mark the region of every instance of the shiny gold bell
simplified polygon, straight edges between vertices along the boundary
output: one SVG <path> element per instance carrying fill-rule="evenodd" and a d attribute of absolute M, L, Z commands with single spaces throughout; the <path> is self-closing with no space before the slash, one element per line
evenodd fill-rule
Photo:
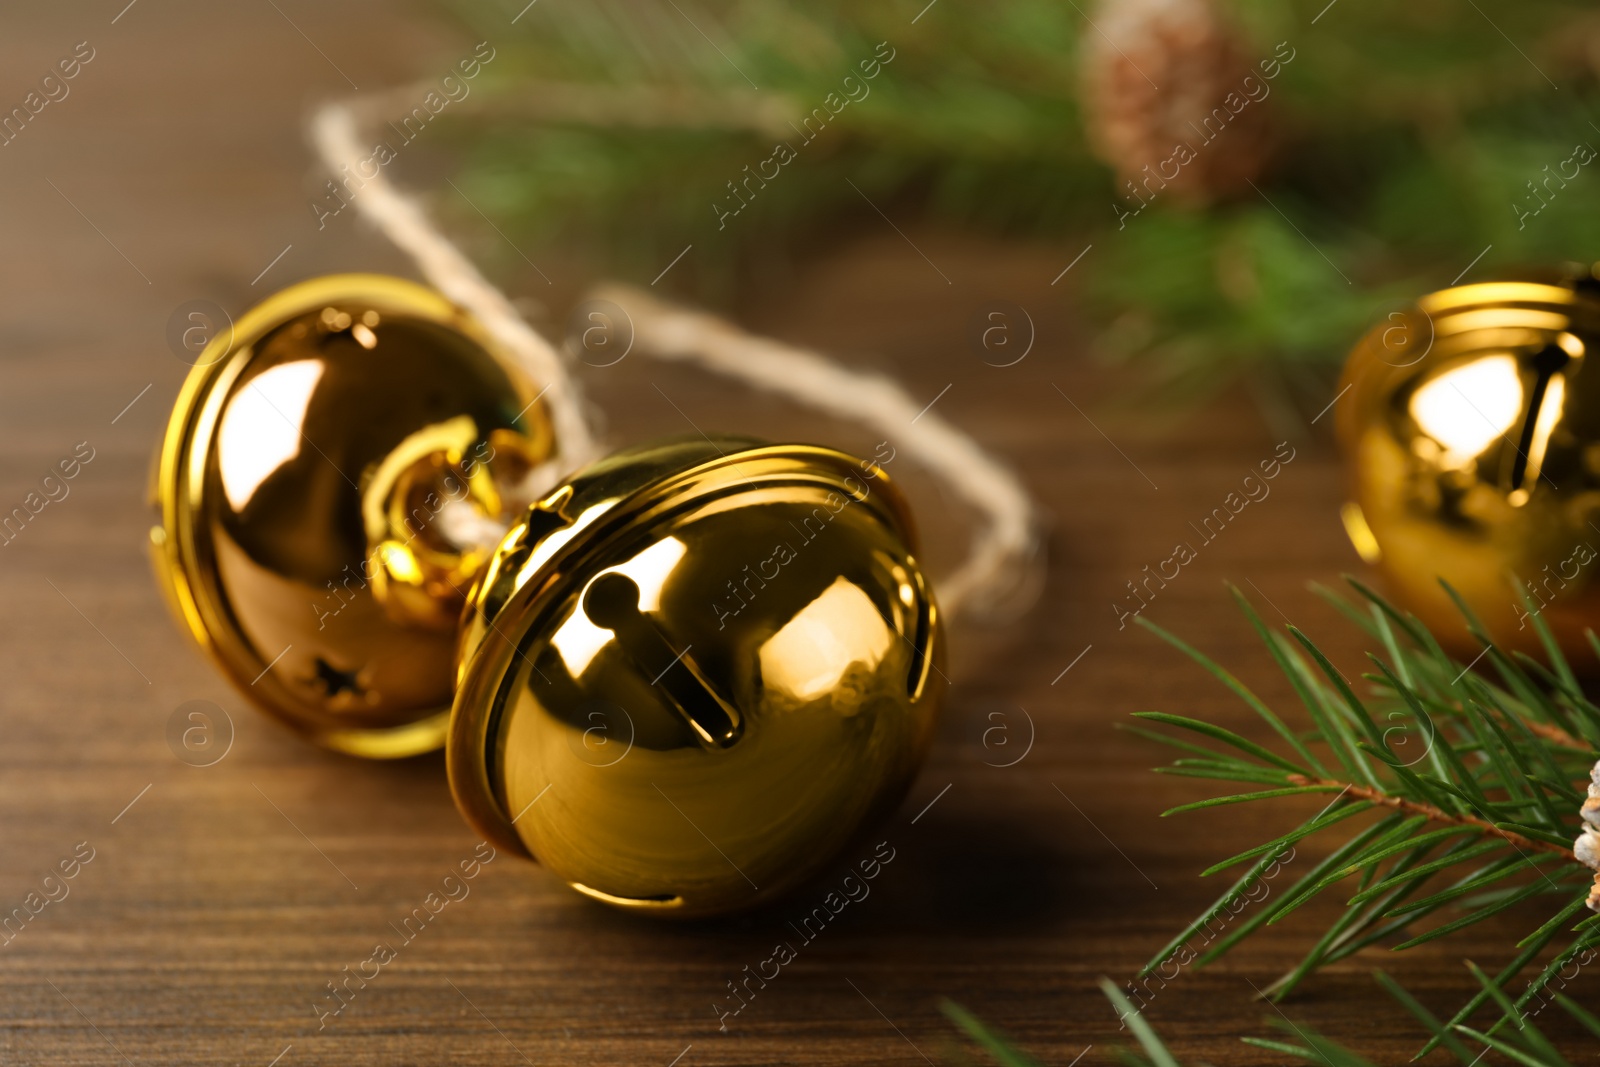
<path fill-rule="evenodd" d="M 1530 616 L 1542 618 L 1566 651 L 1585 649 L 1584 630 L 1600 626 L 1600 371 L 1600 286 L 1592 272 L 1574 269 L 1544 279 L 1473 284 L 1432 293 L 1375 327 L 1351 354 L 1337 409 L 1338 434 L 1348 467 L 1345 527 L 1361 556 L 1382 570 L 1390 594 L 1458 652 L 1477 652 L 1439 578 L 1449 582 L 1499 643 L 1532 652 L 1539 644 Z"/>
<path fill-rule="evenodd" d="M 431 291 L 393 278 L 342 276 L 308 281 L 266 301 L 203 354 L 174 410 L 155 479 L 161 522 L 152 532 L 158 570 L 180 620 L 248 698 L 319 744 L 356 755 L 392 758 L 446 745 L 451 788 L 465 816 L 495 843 L 537 859 L 581 892 L 612 905 L 662 915 L 706 915 L 751 906 L 813 874 L 902 798 L 931 742 L 944 652 L 937 608 L 917 562 L 907 507 L 879 466 L 826 448 L 704 437 L 632 448 L 595 463 L 531 504 L 518 498 L 524 475 L 553 451 L 538 393 L 473 319 Z M 508 528 L 497 544 L 478 544 L 472 532 Z"/>

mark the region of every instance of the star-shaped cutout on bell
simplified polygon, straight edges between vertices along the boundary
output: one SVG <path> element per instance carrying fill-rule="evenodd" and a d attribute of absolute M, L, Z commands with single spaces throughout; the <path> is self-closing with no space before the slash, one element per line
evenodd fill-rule
<path fill-rule="evenodd" d="M 322 688 L 327 698 L 333 700 L 348 693 L 350 698 L 362 698 L 366 693 L 359 680 L 360 670 L 343 671 L 320 656 L 315 660 L 315 673 L 312 683 Z"/>

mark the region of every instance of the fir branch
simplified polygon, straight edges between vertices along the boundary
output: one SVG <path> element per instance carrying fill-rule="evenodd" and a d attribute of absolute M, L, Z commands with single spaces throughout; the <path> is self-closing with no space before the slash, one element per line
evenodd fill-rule
<path fill-rule="evenodd" d="M 1537 721 L 1524 721 L 1522 725 L 1539 736 L 1561 747 L 1574 751 L 1587 753 L 1593 751 L 1593 746 L 1583 741 L 1556 725 Z"/>
<path fill-rule="evenodd" d="M 1518 1003 L 1536 997 L 1564 960 L 1600 941 L 1600 929 L 1577 921 L 1593 876 L 1572 851 L 1590 767 L 1600 747 L 1587 739 L 1595 712 L 1538 616 L 1532 618 L 1555 668 L 1542 673 L 1486 642 L 1482 659 L 1496 682 L 1451 659 L 1422 624 L 1353 581 L 1366 606 L 1340 601 L 1341 612 L 1383 644 L 1364 698 L 1306 635 L 1293 628 L 1271 633 L 1237 590 L 1235 595 L 1300 699 L 1312 729 L 1296 730 L 1232 675 L 1190 646 L 1141 618 L 1140 623 L 1187 655 L 1239 697 L 1293 752 L 1284 755 L 1238 732 L 1186 716 L 1141 712 L 1139 718 L 1179 729 L 1211 745 L 1140 730 L 1189 754 L 1164 770 L 1189 776 L 1255 783 L 1264 788 L 1183 804 L 1165 814 L 1316 792 L 1336 795 L 1320 812 L 1289 831 L 1213 866 L 1207 874 L 1259 857 L 1269 857 L 1364 813 L 1379 814 L 1201 957 L 1207 964 L 1352 876 L 1360 880 L 1344 911 L 1301 962 L 1268 990 L 1276 1000 L 1288 995 L 1321 967 L 1384 941 L 1400 950 L 1443 938 L 1502 913 L 1531 908 L 1534 900 L 1552 896 L 1561 902 L 1495 977 L 1495 989 L 1474 997 L 1447 1025 L 1460 1026 L 1530 969 L 1534 972 Z M 1188 929 L 1209 923 L 1264 876 L 1260 862 Z M 1181 939 L 1150 960 L 1143 974 L 1164 963 Z M 1405 746 L 1419 737 L 1426 747 L 1408 760 Z M 1483 633 L 1469 614 L 1468 629 Z M 1553 950 L 1556 962 L 1539 964 Z"/>
<path fill-rule="evenodd" d="M 1388 795 L 1369 787 L 1326 779 L 1315 779 L 1297 774 L 1289 774 L 1287 780 L 1298 786 L 1341 792 L 1368 803 L 1424 817 L 1430 821 L 1474 828 L 1483 833 L 1498 837 L 1520 851 L 1542 851 L 1552 853 L 1573 862 L 1578 862 L 1571 849 L 1543 840 L 1533 840 L 1496 824 L 1474 816 L 1447 813 L 1430 804 L 1400 796 Z M 1251 799 L 1297 792 L 1302 790 L 1280 790 L 1221 801 L 1208 801 L 1184 806 L 1173 811 L 1186 810 L 1233 799 Z"/>

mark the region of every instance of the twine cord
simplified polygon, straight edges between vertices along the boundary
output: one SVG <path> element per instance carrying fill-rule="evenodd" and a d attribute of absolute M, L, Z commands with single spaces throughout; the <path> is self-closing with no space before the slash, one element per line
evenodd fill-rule
<path fill-rule="evenodd" d="M 983 517 L 963 563 L 937 583 L 941 605 L 948 613 L 1013 614 L 1026 608 L 1038 591 L 1042 575 L 1038 512 L 1016 474 L 936 413 L 923 409 L 898 383 L 882 375 L 852 370 L 817 352 L 747 333 L 711 314 L 673 306 L 637 289 L 607 284 L 593 294 L 623 307 L 632 321 L 635 349 L 654 358 L 688 363 L 867 426 L 936 475 Z M 412 258 L 427 282 L 476 317 L 543 387 L 557 447 L 556 458 L 530 474 L 529 497 L 537 497 L 567 474 L 599 457 L 600 450 L 569 362 L 523 319 L 505 295 L 430 221 L 418 203 L 397 190 L 380 167 L 352 199 L 359 213 Z M 352 104 L 337 101 L 324 104 L 311 119 L 311 139 L 326 167 L 337 176 L 367 157 Z M 464 513 L 440 515 L 448 535 L 489 542 L 505 528 Z"/>
<path fill-rule="evenodd" d="M 983 451 L 973 439 L 910 397 L 902 386 L 884 375 L 852 370 L 819 353 L 746 332 L 710 313 L 672 306 L 636 288 L 604 284 L 591 295 L 622 307 L 633 321 L 635 348 L 659 359 L 689 362 L 761 390 L 774 392 L 824 412 L 863 424 L 944 480 L 945 485 L 985 517 L 961 566 L 938 582 L 940 605 L 950 613 L 965 606 L 987 612 L 997 610 L 1007 594 L 1026 584 L 1026 572 L 1038 549 L 1032 501 L 1012 471 Z"/>
<path fill-rule="evenodd" d="M 472 313 L 494 337 L 517 357 L 534 380 L 547 388 L 542 400 L 550 415 L 560 467 L 550 481 L 599 457 L 599 450 L 583 407 L 581 391 L 559 352 L 527 324 L 503 293 L 480 273 L 474 264 L 429 221 L 418 203 L 400 193 L 380 167 L 374 176 L 366 179 L 353 201 L 359 212 L 411 258 L 429 283 L 461 307 Z M 361 144 L 355 116 L 347 105 L 334 101 L 317 110 L 311 122 L 312 141 L 327 168 L 336 175 L 359 165 L 369 153 Z"/>

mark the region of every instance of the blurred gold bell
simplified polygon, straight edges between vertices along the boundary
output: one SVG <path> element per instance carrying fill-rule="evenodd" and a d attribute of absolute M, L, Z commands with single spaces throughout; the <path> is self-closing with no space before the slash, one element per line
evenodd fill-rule
<path fill-rule="evenodd" d="M 944 652 L 937 609 L 913 552 L 914 530 L 904 502 L 879 466 L 829 449 L 727 438 L 669 441 L 623 451 L 582 470 L 537 502 L 517 501 L 517 486 L 553 449 L 539 394 L 472 319 L 433 292 L 393 278 L 346 276 L 309 281 L 267 300 L 204 353 L 177 402 L 157 469 L 156 563 L 179 619 L 248 697 L 319 744 L 356 755 L 391 758 L 430 750 L 445 740 L 452 791 L 465 816 L 496 844 L 537 859 L 590 898 L 655 915 L 696 916 L 736 910 L 773 896 L 813 873 L 904 795 L 931 742 Z M 510 525 L 492 549 L 469 534 Z"/>
<path fill-rule="evenodd" d="M 1351 354 L 1336 419 L 1347 466 L 1346 529 L 1362 558 L 1380 567 L 1392 596 L 1459 652 L 1478 651 L 1438 579 L 1448 580 L 1499 644 L 1532 652 L 1539 646 L 1530 615 L 1542 618 L 1567 652 L 1585 648 L 1584 629 L 1600 626 L 1600 513 L 1600 368 L 1589 369 L 1600 353 L 1600 285 L 1592 272 L 1575 269 L 1545 279 L 1474 284 L 1434 292 L 1373 329 Z"/>

